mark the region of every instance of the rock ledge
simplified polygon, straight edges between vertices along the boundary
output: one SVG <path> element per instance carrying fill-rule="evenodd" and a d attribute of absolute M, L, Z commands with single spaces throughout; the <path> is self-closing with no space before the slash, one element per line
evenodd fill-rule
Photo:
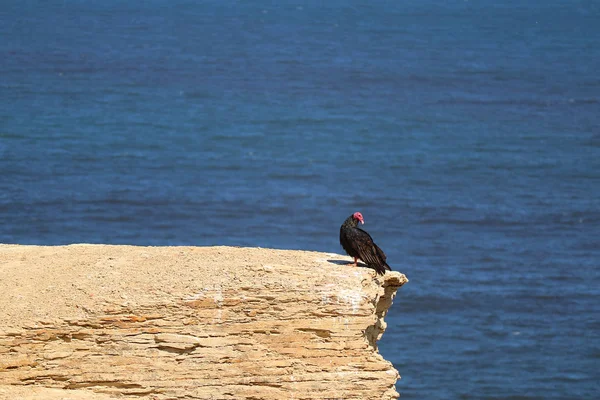
<path fill-rule="evenodd" d="M 0 245 L 0 399 L 99 400 L 126 398 L 162 400 L 167 399 L 394 399 L 399 396 L 394 387 L 399 375 L 392 365 L 378 354 L 376 343 L 386 328 L 384 317 L 398 288 L 408 280 L 396 271 L 378 277 L 371 269 L 340 265 L 351 259 L 335 254 L 299 251 L 225 247 L 149 247 L 94 245 L 46 246 Z"/>

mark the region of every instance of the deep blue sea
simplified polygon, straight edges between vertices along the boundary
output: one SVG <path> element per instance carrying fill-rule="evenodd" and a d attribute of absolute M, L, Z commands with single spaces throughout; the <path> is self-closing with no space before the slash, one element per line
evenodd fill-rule
<path fill-rule="evenodd" d="M 367 229 L 387 255 L 391 267 L 409 276 L 387 318 L 388 328 L 380 344 L 381 353 L 395 364 L 403 377 L 397 386 L 404 399 L 600 399 L 600 2 L 592 0 L 467 1 L 250 1 L 3 1 L 0 7 L 0 242 L 27 244 L 108 243 L 148 245 L 236 245 L 343 252 L 338 242 L 339 226 L 353 212 L 362 211 Z"/>

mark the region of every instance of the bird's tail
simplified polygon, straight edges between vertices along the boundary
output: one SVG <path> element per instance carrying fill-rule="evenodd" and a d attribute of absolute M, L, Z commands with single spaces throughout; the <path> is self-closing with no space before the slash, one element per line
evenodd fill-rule
<path fill-rule="evenodd" d="M 392 270 L 390 266 L 386 262 L 383 263 L 385 264 L 377 266 L 375 269 L 378 275 L 384 275 L 386 271 L 390 271 Z"/>

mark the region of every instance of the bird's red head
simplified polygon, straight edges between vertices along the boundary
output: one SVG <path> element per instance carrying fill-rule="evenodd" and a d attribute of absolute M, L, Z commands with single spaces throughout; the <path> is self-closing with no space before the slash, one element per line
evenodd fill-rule
<path fill-rule="evenodd" d="M 364 220 L 362 214 L 360 212 L 356 212 L 353 214 L 353 218 L 359 221 L 360 221 L 361 224 L 364 224 Z"/>

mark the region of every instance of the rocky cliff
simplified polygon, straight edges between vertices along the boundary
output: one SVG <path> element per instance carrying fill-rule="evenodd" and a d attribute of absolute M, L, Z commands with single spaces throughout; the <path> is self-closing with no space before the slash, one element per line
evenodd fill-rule
<path fill-rule="evenodd" d="M 391 364 L 379 355 L 376 344 L 386 327 L 383 319 L 398 288 L 408 280 L 397 271 L 378 277 L 371 269 L 342 265 L 350 259 L 339 255 L 315 252 L 223 247 L 153 247 L 78 245 L 52 247 L 0 245 L 0 399 L 42 399 L 103 400 L 120 398 L 151 399 L 394 399 L 398 397 L 394 385 L 399 375 Z"/>

